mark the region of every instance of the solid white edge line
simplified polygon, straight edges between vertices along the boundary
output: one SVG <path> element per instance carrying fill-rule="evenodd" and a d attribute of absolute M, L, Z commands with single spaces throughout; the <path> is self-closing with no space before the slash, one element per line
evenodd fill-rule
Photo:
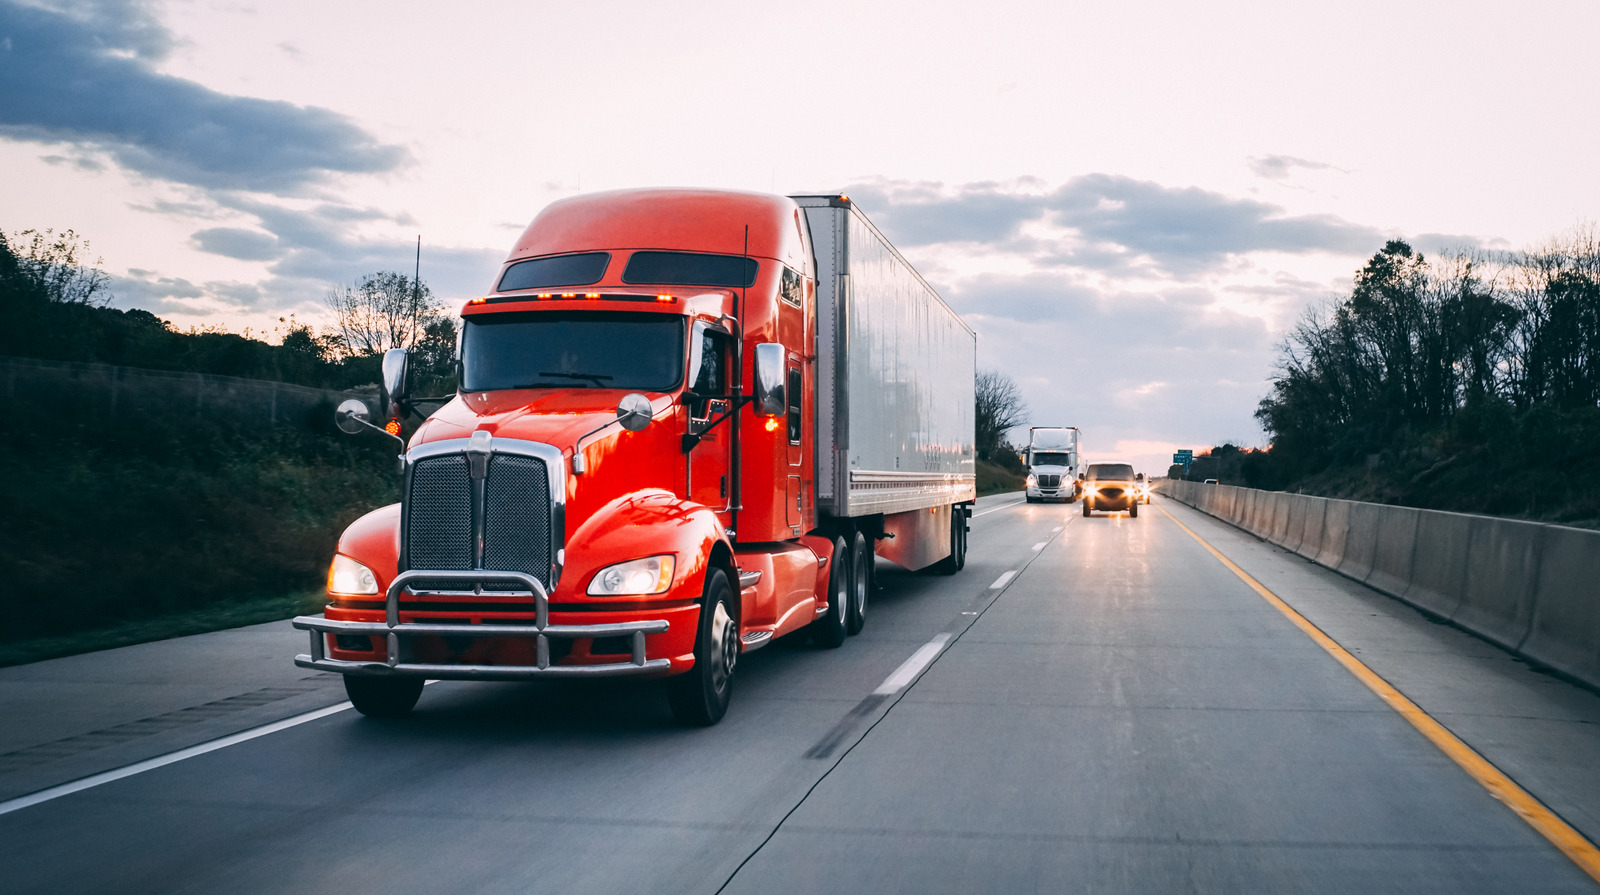
<path fill-rule="evenodd" d="M 994 512 L 1022 504 L 1024 500 L 1017 500 L 1012 502 L 989 508 L 973 514 L 972 518 L 980 517 L 988 514 Z"/>
<path fill-rule="evenodd" d="M 892 695 L 903 689 L 935 659 L 953 635 L 943 632 L 926 644 L 920 647 L 886 679 L 872 694 L 883 696 Z"/>
<path fill-rule="evenodd" d="M 1017 574 L 1015 570 L 1005 572 L 990 585 L 989 589 L 998 589 L 1003 587 Z"/>
<path fill-rule="evenodd" d="M 288 718 L 111 770 L 45 789 L 0 803 L 0 815 L 6 814 L 158 768 L 332 715 L 352 708 L 350 701 Z"/>

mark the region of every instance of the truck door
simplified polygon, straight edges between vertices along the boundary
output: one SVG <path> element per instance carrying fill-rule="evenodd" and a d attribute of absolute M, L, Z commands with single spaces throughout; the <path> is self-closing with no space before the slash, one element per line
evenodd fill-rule
<path fill-rule="evenodd" d="M 730 339 L 727 335 L 703 323 L 695 323 L 690 352 L 691 392 L 686 401 L 688 413 L 688 431 L 701 439 L 689 452 L 687 458 L 688 498 L 720 513 L 728 508 L 731 488 L 730 477 L 731 420 L 722 419 L 729 409 L 727 376 Z"/>

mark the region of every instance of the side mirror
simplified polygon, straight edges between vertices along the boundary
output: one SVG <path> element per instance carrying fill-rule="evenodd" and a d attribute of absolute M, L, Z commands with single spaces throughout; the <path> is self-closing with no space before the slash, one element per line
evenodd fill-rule
<path fill-rule="evenodd" d="M 757 414 L 779 417 L 787 412 L 787 404 L 784 377 L 784 346 L 777 343 L 760 343 L 755 346 L 753 369 L 753 394 Z"/>
<path fill-rule="evenodd" d="M 630 393 L 622 398 L 616 409 L 617 422 L 627 431 L 638 432 L 647 427 L 653 418 L 653 409 L 648 397 L 639 393 Z"/>
<path fill-rule="evenodd" d="M 343 401 L 336 409 L 336 424 L 340 430 L 348 434 L 358 434 L 365 428 L 376 428 L 371 422 L 371 413 L 365 402 L 354 398 Z"/>
<path fill-rule="evenodd" d="M 383 391 L 383 405 L 390 419 L 399 419 L 410 409 L 409 382 L 409 368 L 407 351 L 401 347 L 387 350 L 383 356 L 381 380 Z"/>

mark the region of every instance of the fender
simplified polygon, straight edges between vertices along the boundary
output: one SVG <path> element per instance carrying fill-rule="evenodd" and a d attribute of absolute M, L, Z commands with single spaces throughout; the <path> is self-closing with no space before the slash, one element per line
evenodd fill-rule
<path fill-rule="evenodd" d="M 358 518 L 345 529 L 338 542 L 337 551 L 368 566 L 377 580 L 380 594 L 385 592 L 398 572 L 398 558 L 401 515 L 401 505 L 396 503 L 375 509 Z"/>
<path fill-rule="evenodd" d="M 678 600 L 699 600 L 714 545 L 724 543 L 731 558 L 732 551 L 717 515 L 701 504 L 684 500 L 666 489 L 644 489 L 613 499 L 594 513 L 568 538 L 565 556 L 567 563 L 552 601 L 623 605 L 645 601 Z M 673 554 L 675 566 L 672 585 L 666 595 L 610 597 L 590 596 L 585 593 L 594 574 L 611 564 L 667 553 Z M 737 581 L 729 582 L 737 590 Z"/>

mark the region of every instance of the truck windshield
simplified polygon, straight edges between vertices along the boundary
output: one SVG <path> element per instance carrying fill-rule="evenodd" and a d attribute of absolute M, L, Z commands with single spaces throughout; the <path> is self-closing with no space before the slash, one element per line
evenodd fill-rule
<path fill-rule="evenodd" d="M 1127 464 L 1096 464 L 1090 466 L 1087 475 L 1087 480 L 1115 480 L 1132 481 L 1134 473 L 1133 468 Z"/>
<path fill-rule="evenodd" d="M 462 390 L 469 392 L 521 388 L 608 388 L 669 392 L 678 386 L 684 373 L 685 332 L 683 319 L 673 315 L 572 312 L 568 313 L 531 312 L 469 316 L 464 321 L 462 341 Z"/>
<path fill-rule="evenodd" d="M 1069 454 L 1064 452 L 1054 452 L 1034 451 L 1032 461 L 1034 466 L 1069 466 Z"/>

